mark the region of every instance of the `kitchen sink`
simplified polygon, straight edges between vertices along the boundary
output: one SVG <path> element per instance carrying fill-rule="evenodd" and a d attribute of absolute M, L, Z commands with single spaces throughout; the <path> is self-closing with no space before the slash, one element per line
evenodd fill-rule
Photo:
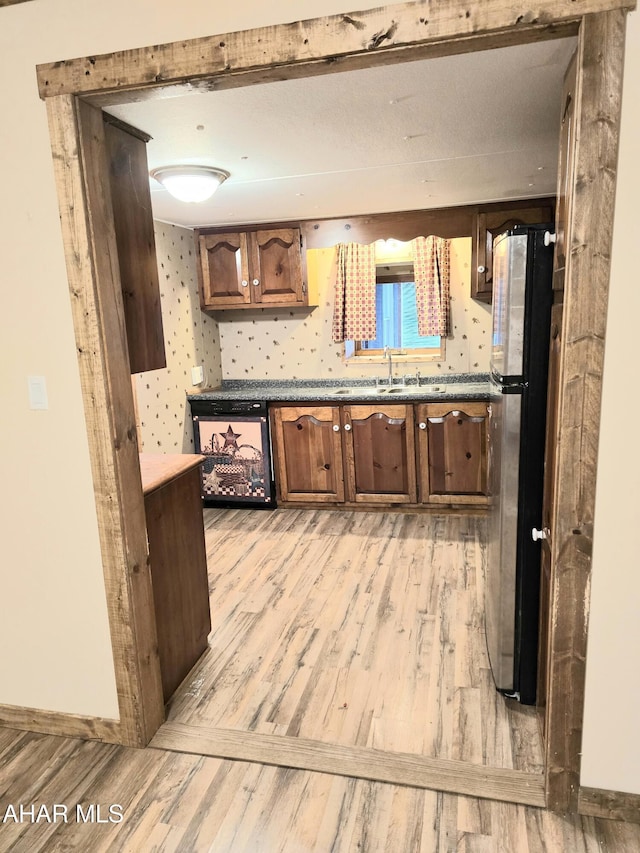
<path fill-rule="evenodd" d="M 410 389 L 404 386 L 398 386 L 394 387 L 382 386 L 372 387 L 374 386 L 354 387 L 343 387 L 333 392 L 337 395 L 346 396 L 358 396 L 369 395 L 373 396 L 387 394 L 395 394 L 405 392 Z"/>
<path fill-rule="evenodd" d="M 423 385 L 419 386 L 411 385 L 399 385 L 395 386 L 355 386 L 339 388 L 332 393 L 342 396 L 373 396 L 380 395 L 410 393 L 410 394 L 421 393 L 431 394 L 436 393 L 443 393 L 447 390 L 445 385 Z"/>
<path fill-rule="evenodd" d="M 334 392 L 336 395 L 349 396 L 375 395 L 383 389 L 381 389 L 371 386 L 358 387 L 354 386 L 352 387 L 346 387 L 338 389 Z"/>

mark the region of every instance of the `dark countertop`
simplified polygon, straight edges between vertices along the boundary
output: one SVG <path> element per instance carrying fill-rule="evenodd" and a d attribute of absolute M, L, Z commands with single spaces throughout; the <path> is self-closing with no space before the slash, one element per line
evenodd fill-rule
<path fill-rule="evenodd" d="M 452 375 L 438 375 L 421 377 L 419 386 L 413 376 L 404 387 L 398 380 L 390 393 L 388 386 L 376 387 L 375 379 L 330 379 L 277 381 L 263 380 L 224 380 L 219 387 L 206 389 L 187 395 L 188 401 L 227 400 L 241 400 L 251 402 L 309 402 L 322 401 L 341 402 L 383 400 L 388 402 L 410 401 L 483 400 L 489 397 L 489 374 L 456 374 Z"/>

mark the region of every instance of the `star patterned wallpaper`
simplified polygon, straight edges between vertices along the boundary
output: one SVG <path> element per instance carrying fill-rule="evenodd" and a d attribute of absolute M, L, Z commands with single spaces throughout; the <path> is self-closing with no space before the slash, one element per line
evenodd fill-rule
<path fill-rule="evenodd" d="M 332 343 L 333 288 L 335 249 L 309 250 L 307 257 L 310 286 L 318 288 L 318 307 L 312 309 L 261 309 L 220 313 L 216 315 L 219 325 L 223 379 L 365 378 L 378 375 L 383 368 L 380 363 L 365 363 L 352 359 L 345 364 L 343 345 Z M 423 375 L 435 374 L 488 372 L 491 329 L 491 307 L 470 299 L 471 238 L 455 238 L 451 243 L 451 336 L 446 339 L 445 359 L 439 363 L 405 363 L 397 365 L 398 374 L 413 372 L 417 366 Z"/>
<path fill-rule="evenodd" d="M 134 375 L 132 379 L 136 396 L 141 449 L 146 452 L 169 453 L 194 452 L 191 416 L 186 394 L 198 389 L 191 384 L 191 368 L 203 364 L 205 377 L 201 387 L 215 387 L 223 379 L 359 378 L 375 376 L 385 369 L 380 363 L 345 363 L 343 345 L 331 341 L 335 249 L 308 251 L 309 280 L 317 291 L 317 307 L 305 309 L 266 309 L 220 312 L 213 317 L 200 311 L 194 236 L 191 230 L 157 221 L 155 229 L 167 363 L 167 368 Z M 440 363 L 405 363 L 396 365 L 397 375 L 413 372 L 417 366 L 423 375 L 435 374 L 487 372 L 491 331 L 490 307 L 470 299 L 471 238 L 451 240 L 451 318 L 452 334 L 446 341 L 446 358 Z"/>
<path fill-rule="evenodd" d="M 159 270 L 162 311 L 167 368 L 137 374 L 133 377 L 137 403 L 139 428 L 142 441 L 141 451 L 162 453 L 194 453 L 193 431 L 189 406 L 185 395 L 195 390 L 191 382 L 191 368 L 203 364 L 205 379 L 202 387 L 219 385 L 221 377 L 221 363 L 217 320 L 200 311 L 196 258 L 193 231 L 165 223 L 155 222 L 156 250 Z"/>

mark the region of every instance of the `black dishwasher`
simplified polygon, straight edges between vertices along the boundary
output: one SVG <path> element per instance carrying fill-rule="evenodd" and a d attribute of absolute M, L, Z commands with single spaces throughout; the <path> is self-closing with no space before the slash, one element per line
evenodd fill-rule
<path fill-rule="evenodd" d="M 201 467 L 201 490 L 204 507 L 250 507 L 267 509 L 275 507 L 275 494 L 272 471 L 267 403 L 230 400 L 191 400 L 191 408 L 194 431 L 195 452 L 204 456 L 204 463 Z"/>

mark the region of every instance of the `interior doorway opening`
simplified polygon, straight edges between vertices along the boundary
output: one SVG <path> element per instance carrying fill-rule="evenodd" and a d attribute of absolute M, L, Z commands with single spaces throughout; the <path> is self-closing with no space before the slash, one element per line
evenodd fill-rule
<path fill-rule="evenodd" d="M 568 186 L 572 201 L 567 214 L 568 242 L 579 240 L 580 253 L 572 254 L 567 283 L 558 431 L 577 436 L 570 449 L 563 444 L 557 461 L 558 508 L 555 516 L 554 565 L 561 559 L 563 569 L 552 576 L 554 610 L 550 619 L 550 679 L 545 786 L 547 805 L 559 809 L 577 806 L 588 605 L 585 593 L 589 583 L 591 527 L 584 523 L 586 501 L 591 519 L 595 495 L 595 457 L 575 470 L 574 447 L 594 447 L 598 429 L 605 315 L 580 312 L 579 303 L 600 305 L 607 294 L 618 133 L 625 12 L 611 3 L 611 11 L 601 11 L 605 4 L 594 4 L 594 14 L 573 18 L 568 10 L 544 25 L 513 20 L 501 4 L 482 11 L 482 22 L 474 20 L 475 10 L 460 24 L 435 14 L 431 39 L 416 35 L 411 5 L 360 13 L 365 29 L 380 27 L 386 17 L 395 21 L 393 29 L 383 27 L 384 52 L 376 52 L 381 42 L 375 38 L 363 56 L 360 33 L 354 46 L 339 27 L 326 29 L 327 21 L 305 22 L 309 29 L 326 33 L 310 53 L 306 46 L 302 63 L 278 53 L 288 42 L 276 28 L 269 28 L 269 64 L 245 52 L 246 34 L 226 37 L 225 50 L 237 51 L 237 62 L 216 67 L 218 53 L 209 77 L 230 81 L 252 82 L 290 66 L 292 75 L 323 69 L 335 61 L 336 50 L 352 63 L 385 61 L 435 50 L 451 52 L 474 49 L 579 31 L 577 137 L 580 141 Z M 100 131 L 89 132 L 92 120 L 88 101 L 105 106 L 121 97 L 122 81 L 114 76 L 111 59 L 92 58 L 40 68 L 41 93 L 47 100 L 84 394 L 121 712 L 121 742 L 143 746 L 160 723 L 163 713 L 153 652 L 153 618 L 149 611 L 149 577 L 138 570 L 145 563 L 144 520 L 136 446 L 131 434 L 134 418 L 118 293 L 118 274 L 108 259 L 113 257 L 113 211 L 102 194 L 99 164 Z M 169 86 L 187 83 L 202 68 L 182 61 L 184 45 L 154 48 L 154 69 L 159 55 L 166 52 Z M 128 94 L 134 98 L 140 85 L 150 93 L 158 78 L 133 50 L 115 65 L 129 70 Z M 402 42 L 396 34 L 403 24 L 410 29 Z M 106 225 L 100 232 L 93 227 L 98 220 Z"/>

